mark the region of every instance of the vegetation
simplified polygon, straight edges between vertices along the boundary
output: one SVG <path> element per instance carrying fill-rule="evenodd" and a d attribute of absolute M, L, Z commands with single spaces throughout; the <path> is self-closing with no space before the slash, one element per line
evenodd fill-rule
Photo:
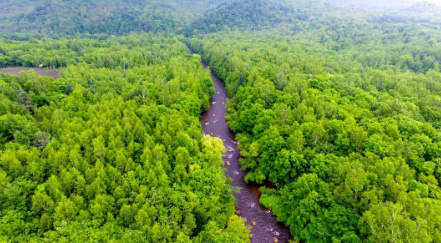
<path fill-rule="evenodd" d="M 283 22 L 289 22 L 295 15 L 295 11 L 292 9 L 270 1 L 260 0 L 244 0 L 231 3 L 226 3 L 207 13 L 203 17 L 196 21 L 185 31 L 187 35 L 198 34 L 204 34 L 214 32 L 221 30 L 250 29 L 256 30 L 273 27 L 282 23 Z"/>
<path fill-rule="evenodd" d="M 18 77 L 0 75 L 0 209 L 0 241 L 35 242 L 40 240 L 73 242 L 96 241 L 167 242 L 247 242 L 249 232 L 239 217 L 233 215 L 235 204 L 228 181 L 221 168 L 223 147 L 219 139 L 203 136 L 197 116 L 209 106 L 208 99 L 214 93 L 209 74 L 200 66 L 200 57 L 186 54 L 186 46 L 176 38 L 131 35 L 126 37 L 105 41 L 83 39 L 74 41 L 76 48 L 63 41 L 45 39 L 41 55 L 52 56 L 44 46 L 69 46 L 64 51 L 69 66 L 62 71 L 61 78 L 54 80 L 31 72 L 21 73 Z M 20 46 L 34 45 L 30 43 L 14 43 Z"/>
<path fill-rule="evenodd" d="M 436 226 L 441 219 L 436 213 L 441 206 L 441 169 L 439 148 L 441 144 L 439 98 L 441 75 L 439 65 L 439 43 L 427 40 L 441 36 L 419 26 L 378 26 L 365 23 L 361 28 L 350 20 L 342 23 L 330 24 L 322 31 L 308 31 L 311 40 L 305 40 L 303 34 L 280 36 L 274 33 L 265 34 L 247 33 L 214 34 L 190 39 L 191 47 L 202 55 L 217 74 L 226 82 L 228 91 L 233 97 L 228 104 L 228 120 L 240 143 L 242 166 L 250 171 L 245 179 L 250 182 L 265 183 L 269 180 L 277 189 L 262 189 L 261 203 L 272 209 L 279 219 L 289 225 L 294 238 L 308 242 L 330 242 L 336 240 L 347 242 L 377 241 L 398 242 L 439 242 L 440 232 Z M 371 34 L 369 38 L 360 39 L 355 36 L 367 36 Z"/>
<path fill-rule="evenodd" d="M 131 0 L 99 0 L 95 1 L 81 0 L 74 0 L 70 1 L 60 0 L 52 0 L 48 1 L 44 0 L 22 0 L 18 4 L 16 0 L 7 0 L 0 2 L 0 32 L 12 34 L 18 33 L 37 34 L 44 36 L 48 35 L 53 37 L 68 36 L 75 36 L 89 34 L 122 35 L 127 34 L 133 31 L 140 32 L 168 32 L 175 31 L 183 27 L 188 22 L 194 19 L 213 5 L 222 3 L 224 1 L 203 0 L 193 1 L 189 0 L 169 1 L 149 0 L 151 1 Z"/>
<path fill-rule="evenodd" d="M 260 202 L 289 227 L 295 240 L 302 242 L 441 242 L 441 183 L 441 43 L 439 5 L 398 1 L 352 1 L 348 4 L 340 0 L 304 1 L 219 1 L 207 0 L 145 1 L 133 0 L 91 1 L 79 0 L 25 1 L 5 0 L 0 3 L 0 67 L 34 67 L 61 68 L 61 76 L 57 80 L 22 71 L 18 77 L 0 74 L 0 241 L 15 242 L 53 241 L 58 242 L 110 241 L 159 242 L 249 242 L 250 229 L 244 225 L 244 219 L 234 215 L 235 204 L 229 180 L 221 169 L 223 148 L 222 140 L 202 135 L 198 116 L 210 106 L 209 99 L 214 93 L 209 72 L 199 64 L 204 59 L 216 74 L 225 81 L 229 95 L 227 121 L 239 140 L 242 167 L 249 171 L 245 179 L 249 182 L 275 185 L 272 189 L 261 186 Z M 191 46 L 198 55 L 188 55 L 186 44 Z"/>

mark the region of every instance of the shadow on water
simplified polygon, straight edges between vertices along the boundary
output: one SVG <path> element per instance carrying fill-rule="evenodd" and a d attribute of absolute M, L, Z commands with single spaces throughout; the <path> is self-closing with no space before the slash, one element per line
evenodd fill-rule
<path fill-rule="evenodd" d="M 254 243 L 264 243 L 275 242 L 277 238 L 277 242 L 287 242 L 292 239 L 289 229 L 281 223 L 277 222 L 275 216 L 272 215 L 270 211 L 259 204 L 260 191 L 258 190 L 259 185 L 253 184 L 245 184 L 244 179 L 247 172 L 240 169 L 239 159 L 240 155 L 235 140 L 235 136 L 228 127 L 225 116 L 226 112 L 225 106 L 228 96 L 226 91 L 224 82 L 211 72 L 211 77 L 215 90 L 215 94 L 210 101 L 211 104 L 209 110 L 202 114 L 200 118 L 204 134 L 213 134 L 213 136 L 222 139 L 227 152 L 223 157 L 227 176 L 232 177 L 232 186 L 241 188 L 240 192 L 234 194 L 236 201 L 237 208 L 236 213 L 247 220 L 246 224 L 252 227 L 251 232 L 253 236 L 251 240 Z M 193 50 L 189 49 L 189 54 L 194 54 Z M 203 68 L 207 67 L 206 63 L 202 62 Z M 269 182 L 266 187 L 273 187 Z M 275 236 L 276 231 L 279 235 Z"/>

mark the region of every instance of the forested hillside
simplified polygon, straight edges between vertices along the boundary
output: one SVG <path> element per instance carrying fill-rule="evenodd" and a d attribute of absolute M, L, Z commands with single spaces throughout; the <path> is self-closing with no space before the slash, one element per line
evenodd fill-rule
<path fill-rule="evenodd" d="M 0 3 L 0 32 L 9 34 L 18 33 L 34 34 L 54 36 L 74 36 L 88 34 L 120 35 L 127 34 L 133 31 L 138 32 L 172 32 L 184 27 L 184 25 L 193 20 L 207 10 L 224 1 L 202 0 L 193 1 L 187 0 L 162 1 L 154 0 L 147 1 L 135 0 L 99 0 L 95 1 L 83 0 L 74 0 L 70 1 L 60 0 L 38 0 L 34 1 L 26 0 L 22 1 L 12 0 L 5 0 Z"/>
<path fill-rule="evenodd" d="M 29 72 L 18 76 L 0 75 L 0 241 L 15 242 L 36 242 L 40 240 L 70 242 L 100 241 L 145 242 L 247 242 L 249 230 L 245 228 L 240 218 L 234 215 L 234 199 L 221 166 L 221 154 L 225 149 L 219 139 L 203 136 L 197 116 L 208 107 L 208 100 L 213 91 L 208 73 L 200 66 L 198 56 L 186 55 L 186 46 L 176 38 L 132 35 L 114 40 L 98 41 L 85 39 L 73 41 L 75 45 L 64 51 L 75 55 L 65 55 L 70 65 L 62 71 L 61 78 L 55 80 Z M 69 46 L 69 41 L 56 41 L 45 38 L 44 43 L 15 43 L 16 45 Z M 50 56 L 52 52 L 44 50 L 40 54 Z"/>
<path fill-rule="evenodd" d="M 273 27 L 285 22 L 290 22 L 298 17 L 301 18 L 301 12 L 297 17 L 297 13 L 291 8 L 279 4 L 275 2 L 262 0 L 241 0 L 241 1 L 229 3 L 224 3 L 215 9 L 204 14 L 204 16 L 194 22 L 191 26 L 187 27 L 185 32 L 187 35 L 198 34 L 204 34 L 214 32 L 221 30 L 231 30 L 244 29 L 259 30 Z"/>
<path fill-rule="evenodd" d="M 258 232 L 275 242 L 292 238 L 295 242 L 441 242 L 441 56 L 441 5 L 424 1 L 262 0 L 150 0 L 71 0 L 5 0 L 0 2 L 0 242 L 262 242 L 262 238 L 253 238 L 251 232 Z M 57 68 L 61 72 L 58 79 L 40 76 L 32 71 L 13 76 L 1 73 L 3 67 L 38 67 L 50 70 Z M 248 192 L 245 209 L 239 210 L 237 195 L 244 191 Z M 222 121 L 224 114 L 204 112 L 211 107 L 225 112 L 229 127 Z M 273 221 L 257 222 L 254 216 L 261 213 Z M 230 99 L 226 100 L 225 89 L 210 69 L 225 82 Z M 222 88 L 222 98 L 215 91 L 211 77 Z M 232 187 L 239 177 L 247 189 Z M 228 134 L 226 141 L 207 129 Z M 272 227 L 276 224 L 282 228 L 283 237 Z M 201 115 L 210 116 L 210 122 L 202 121 Z M 208 64 L 209 70 L 202 67 L 201 59 Z M 188 45 L 197 55 L 188 54 Z"/>

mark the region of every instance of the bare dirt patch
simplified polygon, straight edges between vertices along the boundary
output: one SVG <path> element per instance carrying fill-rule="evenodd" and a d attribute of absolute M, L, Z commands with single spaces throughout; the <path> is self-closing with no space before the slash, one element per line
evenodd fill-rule
<path fill-rule="evenodd" d="M 60 71 L 57 69 L 51 69 L 33 68 L 0 68 L 0 72 L 14 75 L 18 75 L 20 71 L 27 71 L 32 70 L 39 74 L 39 75 L 53 77 L 51 78 L 57 79 L 59 76 Z"/>

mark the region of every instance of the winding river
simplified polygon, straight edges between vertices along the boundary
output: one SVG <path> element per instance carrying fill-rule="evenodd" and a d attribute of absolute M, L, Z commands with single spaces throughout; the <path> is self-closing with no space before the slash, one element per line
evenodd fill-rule
<path fill-rule="evenodd" d="M 247 172 L 240 169 L 239 159 L 240 154 L 235 143 L 235 136 L 228 127 L 225 117 L 226 113 L 226 101 L 228 97 L 224 84 L 211 70 L 211 77 L 215 90 L 215 95 L 212 97 L 210 109 L 201 115 L 200 119 L 203 129 L 204 134 L 212 134 L 212 136 L 222 138 L 227 152 L 224 156 L 224 165 L 227 170 L 226 175 L 232 178 L 232 186 L 240 188 L 240 192 L 234 194 L 236 201 L 236 213 L 247 220 L 246 224 L 252 226 L 251 231 L 252 235 L 251 242 L 256 243 L 287 242 L 292 238 L 288 228 L 277 222 L 275 218 L 270 211 L 259 204 L 259 199 L 260 193 L 256 185 L 246 184 L 244 178 Z M 207 64 L 202 62 L 203 67 L 207 69 Z M 192 50 L 188 49 L 190 54 L 194 54 Z"/>

